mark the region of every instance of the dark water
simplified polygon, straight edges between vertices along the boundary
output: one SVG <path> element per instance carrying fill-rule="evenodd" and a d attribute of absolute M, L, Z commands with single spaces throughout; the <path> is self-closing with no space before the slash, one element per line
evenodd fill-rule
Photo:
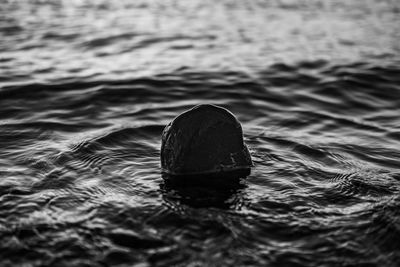
<path fill-rule="evenodd" d="M 21 1 L 1 1 L 0 15 L 0 266 L 384 266 L 400 266 L 400 1 L 227 1 Z M 161 179 L 159 158 L 161 130 L 176 115 L 200 103 L 214 103 L 230 109 L 240 119 L 255 165 L 251 175 L 232 189 L 172 188 Z"/>

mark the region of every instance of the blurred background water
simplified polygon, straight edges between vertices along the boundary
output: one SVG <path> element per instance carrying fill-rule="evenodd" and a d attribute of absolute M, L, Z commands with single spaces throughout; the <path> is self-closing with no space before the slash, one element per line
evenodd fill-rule
<path fill-rule="evenodd" d="M 104 1 L 18 1 L 4 0 L 0 7 L 0 266 L 400 266 L 400 117 L 400 2 L 395 0 L 313 1 L 309 0 L 241 1 L 228 0 Z M 171 188 L 161 179 L 159 158 L 161 133 L 165 125 L 178 114 L 199 103 L 213 103 L 230 109 L 243 124 L 244 134 L 255 164 L 251 175 L 234 188 L 221 189 L 199 188 Z"/>

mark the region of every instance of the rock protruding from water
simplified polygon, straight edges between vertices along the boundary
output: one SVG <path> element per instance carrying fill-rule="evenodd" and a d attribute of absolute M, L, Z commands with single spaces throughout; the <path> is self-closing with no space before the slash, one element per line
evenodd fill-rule
<path fill-rule="evenodd" d="M 172 122 L 167 125 L 162 134 L 161 157 L 161 163 L 164 173 L 173 176 L 184 176 L 221 177 L 225 176 L 236 177 L 243 177 L 249 175 L 252 164 L 251 157 L 247 147 L 244 143 L 242 128 L 239 122 L 233 114 L 224 108 L 209 104 L 196 106 L 190 110 L 179 115 Z"/>

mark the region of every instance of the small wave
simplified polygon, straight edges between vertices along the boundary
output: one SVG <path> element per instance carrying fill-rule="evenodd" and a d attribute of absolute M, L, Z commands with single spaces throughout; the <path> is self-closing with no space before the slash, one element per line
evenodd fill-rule
<path fill-rule="evenodd" d="M 370 220 L 369 226 L 365 233 L 368 237 L 374 243 L 373 247 L 383 254 L 387 257 L 388 262 L 399 262 L 400 258 L 396 253 L 391 253 L 394 251 L 400 246 L 400 234 L 399 221 L 400 215 L 399 210 L 400 206 L 398 197 L 393 197 L 387 201 L 383 201 L 376 205 L 372 211 L 371 222 Z"/>
<path fill-rule="evenodd" d="M 153 237 L 149 237 L 141 236 L 139 234 L 132 231 L 126 230 L 121 230 L 118 229 L 111 232 L 110 232 L 108 236 L 111 241 L 117 245 L 130 248 L 139 249 L 153 249 L 161 247 L 166 246 L 166 245 L 165 241 Z"/>
<path fill-rule="evenodd" d="M 392 195 L 398 190 L 392 189 L 392 184 L 388 182 L 384 182 L 380 179 L 376 179 L 376 177 L 367 174 L 359 173 L 345 173 L 343 174 L 338 174 L 333 177 L 331 181 L 334 183 L 334 187 L 329 190 L 329 192 L 335 192 L 344 196 L 354 196 L 370 198 L 378 197 L 379 198 Z"/>

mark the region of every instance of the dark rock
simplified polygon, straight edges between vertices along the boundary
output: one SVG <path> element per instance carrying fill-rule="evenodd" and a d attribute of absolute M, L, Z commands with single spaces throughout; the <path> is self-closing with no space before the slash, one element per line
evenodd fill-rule
<path fill-rule="evenodd" d="M 242 128 L 239 122 L 233 114 L 224 108 L 208 104 L 206 105 L 199 105 L 186 112 L 176 117 L 172 122 L 167 125 L 162 134 L 161 157 L 161 163 L 164 174 L 171 176 L 210 177 L 214 179 L 226 176 L 234 178 L 247 176 L 250 172 L 252 161 L 248 149 L 244 143 L 243 138 Z"/>

